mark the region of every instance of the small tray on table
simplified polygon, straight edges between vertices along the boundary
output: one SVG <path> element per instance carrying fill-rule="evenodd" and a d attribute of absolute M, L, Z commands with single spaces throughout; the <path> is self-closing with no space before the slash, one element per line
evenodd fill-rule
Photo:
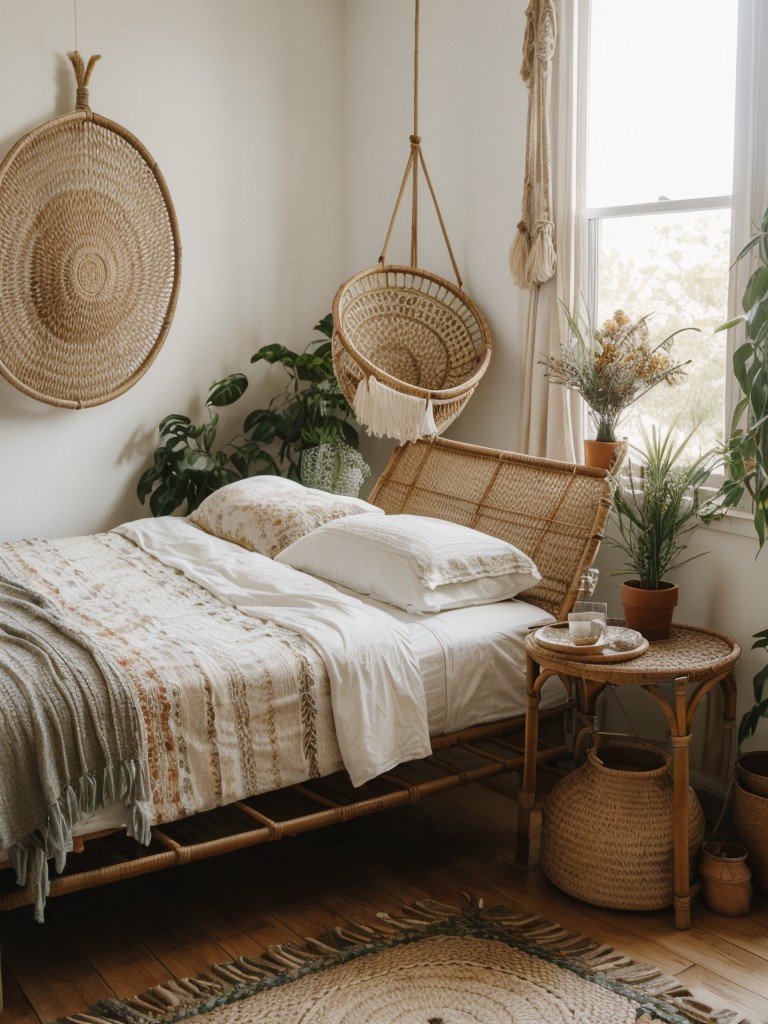
<path fill-rule="evenodd" d="M 569 638 L 568 622 L 559 622 L 541 627 L 534 632 L 535 642 L 545 648 L 572 658 L 598 662 L 615 662 L 629 660 L 640 656 L 648 649 L 649 643 L 640 633 L 625 626 L 608 625 L 602 639 L 598 643 L 588 644 L 576 644 Z"/>

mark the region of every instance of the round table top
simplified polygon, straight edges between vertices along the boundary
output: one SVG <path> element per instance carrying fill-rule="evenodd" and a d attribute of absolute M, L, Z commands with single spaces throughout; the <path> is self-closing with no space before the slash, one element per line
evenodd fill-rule
<path fill-rule="evenodd" d="M 592 660 L 550 650 L 536 643 L 535 631 L 526 636 L 525 645 L 528 656 L 543 668 L 561 670 L 564 674 L 594 681 L 609 681 L 615 684 L 640 684 L 674 680 L 684 676 L 692 681 L 704 679 L 729 671 L 740 657 L 740 647 L 731 637 L 710 630 L 686 625 L 673 624 L 669 640 L 651 642 L 647 650 L 638 657 L 618 662 L 601 662 L 597 656 Z M 623 620 L 610 619 L 608 624 L 623 625 Z"/>

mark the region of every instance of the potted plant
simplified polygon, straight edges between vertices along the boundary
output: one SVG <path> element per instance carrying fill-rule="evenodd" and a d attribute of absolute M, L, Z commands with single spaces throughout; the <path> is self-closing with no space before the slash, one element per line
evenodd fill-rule
<path fill-rule="evenodd" d="M 768 210 L 766 210 L 758 229 L 736 259 L 755 256 L 757 264 L 748 280 L 742 299 L 744 315 L 722 325 L 721 330 L 744 323 L 744 339 L 733 354 L 733 371 L 743 398 L 735 408 L 727 452 L 727 478 L 721 489 L 721 497 L 727 506 L 737 506 L 747 495 L 751 503 L 759 554 L 765 545 L 768 516 Z M 754 880 L 761 889 L 768 889 L 768 800 L 764 776 L 768 775 L 768 751 L 752 751 L 737 760 L 734 807 L 734 826 L 749 849 Z M 753 677 L 753 702 L 741 719 L 738 736 L 739 746 L 756 732 L 761 719 L 768 717 L 768 699 L 763 695 L 768 674 L 767 663 Z M 768 628 L 754 634 L 752 648 L 768 651 Z"/>
<path fill-rule="evenodd" d="M 626 468 L 615 489 L 612 516 L 617 534 L 608 540 L 626 556 L 624 573 L 634 577 L 621 585 L 621 598 L 626 623 L 650 641 L 669 638 L 672 616 L 677 603 L 678 589 L 666 576 L 697 556 L 685 556 L 687 546 L 683 538 L 700 523 L 707 522 L 722 514 L 721 506 L 705 490 L 711 474 L 722 462 L 722 454 L 714 450 L 706 451 L 689 460 L 685 454 L 696 428 L 681 437 L 673 425 L 666 433 L 654 427 L 642 431 L 643 449 L 637 450 L 640 459 L 630 457 Z"/>
<path fill-rule="evenodd" d="M 653 346 L 650 341 L 647 315 L 633 321 L 623 310 L 618 310 L 599 329 L 595 328 L 589 316 L 582 315 L 577 306 L 573 314 L 561 303 L 568 330 L 561 342 L 559 355 L 540 360 L 551 383 L 559 384 L 579 393 L 587 405 L 596 431 L 596 438 L 584 440 L 586 464 L 609 468 L 621 442 L 616 437 L 617 428 L 626 409 L 660 383 L 674 385 L 684 376 L 686 363 L 675 363 L 672 352 L 674 337 L 683 331 L 698 328 L 681 328 Z"/>
<path fill-rule="evenodd" d="M 197 425 L 186 415 L 172 413 L 159 423 L 160 440 L 154 452 L 152 465 L 143 472 L 137 484 L 137 495 L 143 504 L 148 498 L 150 510 L 154 516 L 169 515 L 182 506 L 187 514 L 195 509 L 205 497 L 223 485 L 261 472 L 301 479 L 303 452 L 323 446 L 332 446 L 335 453 L 351 447 L 358 459 L 354 466 L 360 483 L 370 471 L 357 452 L 358 434 L 351 422 L 352 411 L 340 389 L 333 370 L 330 339 L 312 341 L 301 354 L 275 343 L 261 347 L 251 358 L 252 363 L 263 361 L 281 364 L 289 375 L 289 385 L 264 408 L 252 410 L 245 416 L 241 432 L 223 443 L 218 440 L 219 408 L 232 405 L 242 397 L 250 384 L 245 373 L 235 373 L 212 384 L 206 402 L 208 421 Z M 332 333 L 332 318 L 329 313 L 314 328 L 328 339 Z"/>

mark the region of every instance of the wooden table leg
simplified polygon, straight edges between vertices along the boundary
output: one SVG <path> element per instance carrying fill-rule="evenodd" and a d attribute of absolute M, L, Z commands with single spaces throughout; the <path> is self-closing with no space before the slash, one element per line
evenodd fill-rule
<path fill-rule="evenodd" d="M 675 924 L 678 929 L 691 928 L 691 910 L 689 848 L 689 749 L 691 738 L 687 726 L 686 686 L 688 681 L 686 677 L 675 679 L 675 700 L 674 715 L 677 726 L 677 735 L 671 735 L 672 754 L 674 823 L 673 844 L 673 867 Z"/>
<path fill-rule="evenodd" d="M 524 751 L 523 778 L 518 791 L 518 811 L 515 860 L 517 865 L 528 867 L 530 854 L 530 820 L 535 800 L 537 761 L 540 691 L 540 685 L 537 685 L 538 666 L 528 657 L 526 676 L 526 709 Z"/>

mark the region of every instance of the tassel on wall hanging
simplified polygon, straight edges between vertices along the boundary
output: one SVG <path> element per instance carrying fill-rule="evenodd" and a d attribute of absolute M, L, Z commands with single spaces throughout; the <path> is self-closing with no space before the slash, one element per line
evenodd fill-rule
<path fill-rule="evenodd" d="M 79 408 L 102 404 L 122 394 L 142 376 L 158 353 L 171 324 L 179 288 L 181 251 L 177 221 L 167 186 L 152 156 L 128 130 L 89 109 L 88 83 L 98 56 L 91 57 L 86 66 L 77 51 L 69 54 L 77 84 L 76 110 L 35 128 L 16 143 L 0 165 L 0 374 L 29 397 L 58 407 Z"/>
<path fill-rule="evenodd" d="M 419 2 L 415 0 L 414 88 L 414 124 L 407 164 L 378 265 L 357 274 L 340 287 L 333 304 L 333 366 L 342 391 L 353 408 L 357 419 L 372 435 L 392 437 L 402 442 L 442 433 L 463 409 L 486 370 L 491 352 L 490 332 L 481 311 L 465 293 L 424 158 L 418 126 Z M 418 179 L 421 170 L 426 181 L 457 281 L 457 286 L 417 266 Z M 386 265 L 386 254 L 396 217 L 409 180 L 412 188 L 411 221 L 411 261 L 409 266 Z"/>

